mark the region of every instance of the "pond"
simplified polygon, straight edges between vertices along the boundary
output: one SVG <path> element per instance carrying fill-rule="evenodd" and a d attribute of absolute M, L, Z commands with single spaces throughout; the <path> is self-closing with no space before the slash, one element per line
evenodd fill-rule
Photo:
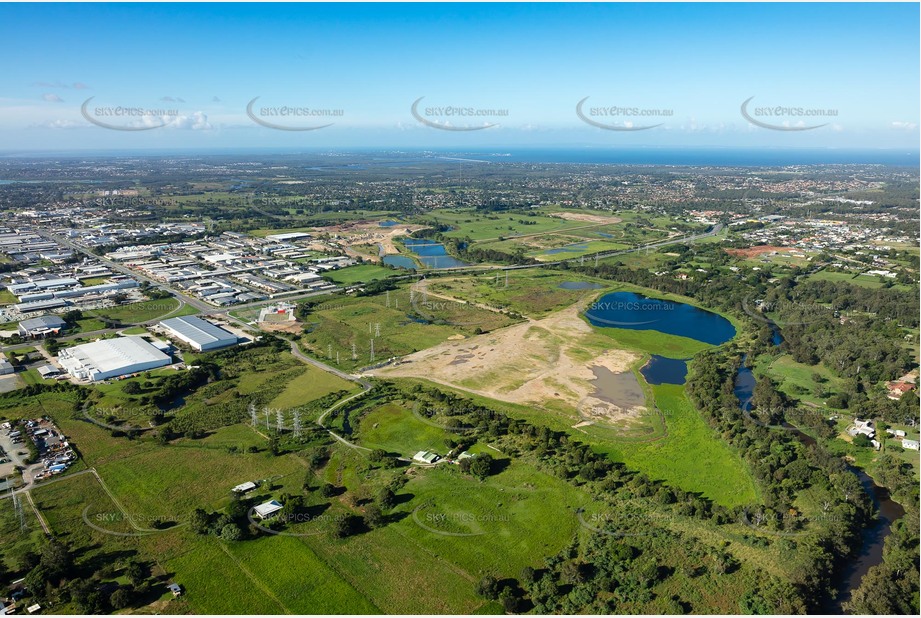
<path fill-rule="evenodd" d="M 584 281 L 567 281 L 559 284 L 558 288 L 570 290 L 577 290 L 600 289 L 604 287 L 603 285 L 597 283 Z"/>
<path fill-rule="evenodd" d="M 384 264 L 416 271 L 417 265 L 411 258 L 401 255 L 388 255 L 381 258 Z"/>
<path fill-rule="evenodd" d="M 380 227 L 392 227 L 400 224 L 399 223 L 398 221 L 388 220 L 384 220 L 386 221 L 380 221 L 379 224 Z"/>
<path fill-rule="evenodd" d="M 552 249 L 548 249 L 543 252 L 546 255 L 550 255 L 568 252 L 582 251 L 587 250 L 588 246 L 588 242 L 579 242 Z"/>
<path fill-rule="evenodd" d="M 665 384 L 672 384 L 681 385 L 685 383 L 687 375 L 687 359 L 674 359 L 652 354 L 650 360 L 639 370 L 647 382 L 654 385 Z"/>
<path fill-rule="evenodd" d="M 605 295 L 591 305 L 585 315 L 591 324 L 598 327 L 608 327 L 638 330 L 653 330 L 668 334 L 686 337 L 714 345 L 720 345 L 732 339 L 736 333 L 735 328 L 729 320 L 715 313 L 682 303 L 649 298 L 633 292 L 613 292 Z"/>
<path fill-rule="evenodd" d="M 470 265 L 453 257 L 448 254 L 443 244 L 437 242 L 429 239 L 405 238 L 403 242 L 407 249 L 418 256 L 420 261 L 426 266 L 434 269 L 451 268 L 467 266 Z"/>

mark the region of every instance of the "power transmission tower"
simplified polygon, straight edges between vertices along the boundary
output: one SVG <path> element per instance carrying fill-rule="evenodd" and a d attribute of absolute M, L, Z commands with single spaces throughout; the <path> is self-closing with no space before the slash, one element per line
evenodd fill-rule
<path fill-rule="evenodd" d="M 276 409 L 276 432 L 281 432 L 284 428 L 284 414 L 282 409 Z"/>
<path fill-rule="evenodd" d="M 381 336 L 380 331 L 380 325 L 379 323 L 375 323 L 375 337 L 379 337 Z"/>
<path fill-rule="evenodd" d="M 357 360 L 357 354 L 356 345 L 353 341 L 352 346 L 352 361 Z"/>
<path fill-rule="evenodd" d="M 256 427 L 258 424 L 258 414 L 255 402 L 250 402 L 249 406 L 249 410 L 251 418 L 251 423 L 252 427 Z"/>
<path fill-rule="evenodd" d="M 370 362 L 373 363 L 375 354 L 374 351 L 374 341 L 372 338 L 370 341 Z"/>
<path fill-rule="evenodd" d="M 300 438 L 302 429 L 301 424 L 300 411 L 295 409 L 293 412 L 293 436 L 296 438 Z"/>

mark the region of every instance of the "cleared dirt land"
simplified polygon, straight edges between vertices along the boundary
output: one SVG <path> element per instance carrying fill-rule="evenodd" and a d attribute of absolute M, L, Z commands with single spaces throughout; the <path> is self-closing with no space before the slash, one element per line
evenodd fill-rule
<path fill-rule="evenodd" d="M 593 382 L 597 377 L 593 369 L 602 367 L 616 374 L 624 372 L 640 357 L 631 352 L 611 348 L 611 339 L 594 331 L 580 316 L 585 301 L 541 319 L 511 326 L 460 341 L 449 341 L 408 356 L 399 364 L 374 370 L 370 374 L 385 377 L 419 377 L 499 400 L 514 403 L 570 411 L 574 419 L 579 419 L 578 409 L 607 410 L 610 415 L 607 419 L 621 421 L 637 416 L 646 410 L 641 406 L 611 406 L 610 398 L 602 399 L 595 397 L 596 388 Z"/>
<path fill-rule="evenodd" d="M 621 221 L 621 218 L 614 216 L 595 215 L 595 214 L 571 212 L 559 212 L 548 215 L 566 220 L 577 221 L 583 221 L 592 223 L 607 224 L 617 223 Z"/>

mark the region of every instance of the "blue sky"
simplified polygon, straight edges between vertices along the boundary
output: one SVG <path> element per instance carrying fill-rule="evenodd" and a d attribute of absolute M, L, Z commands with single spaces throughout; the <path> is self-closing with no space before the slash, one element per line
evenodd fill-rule
<path fill-rule="evenodd" d="M 917 148 L 919 140 L 919 6 L 915 4 L 820 4 L 438 4 L 344 5 L 236 4 L 88 5 L 8 4 L 0 6 L 0 150 L 29 150 L 278 147 L 409 148 L 558 146 L 784 148 Z M 460 117 L 438 113 L 443 106 L 505 113 L 501 115 Z M 277 115 L 282 107 L 335 112 L 327 116 Z M 752 124 L 740 112 L 749 97 L 748 115 L 780 131 Z M 259 120 L 288 129 L 332 125 L 311 131 L 280 130 L 257 124 Z M 122 128 L 159 127 L 144 131 L 103 128 L 99 123 Z M 125 116 L 124 108 L 145 110 L 146 115 Z M 423 96 L 416 112 L 429 126 L 412 114 L 411 105 Z M 619 130 L 592 127 L 583 117 Z M 579 117 L 575 105 L 587 97 Z M 246 108 L 256 96 L 251 116 Z"/>

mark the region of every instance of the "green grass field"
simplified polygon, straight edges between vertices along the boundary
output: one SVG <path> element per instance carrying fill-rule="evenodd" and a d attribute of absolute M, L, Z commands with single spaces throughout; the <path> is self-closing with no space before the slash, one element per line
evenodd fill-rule
<path fill-rule="evenodd" d="M 399 275 L 399 272 L 392 269 L 372 264 L 363 264 L 325 272 L 325 275 L 336 283 L 345 285 L 349 285 L 377 280 L 385 279 L 389 277 Z"/>
<path fill-rule="evenodd" d="M 656 404 L 665 417 L 668 435 L 662 440 L 628 445 L 599 444 L 598 448 L 615 459 L 644 472 L 654 479 L 659 479 L 688 491 L 698 491 L 708 498 L 726 506 L 749 505 L 757 502 L 760 495 L 753 478 L 741 458 L 710 429 L 685 396 L 683 386 L 663 384 L 652 386 Z"/>
<path fill-rule="evenodd" d="M 809 275 L 808 279 L 838 282 L 844 282 L 862 287 L 873 289 L 881 288 L 883 284 L 880 277 L 873 275 L 869 275 L 860 273 L 819 271 L 820 272 Z M 895 284 L 892 289 L 903 290 L 910 290 L 910 287 L 902 284 Z"/>
<path fill-rule="evenodd" d="M 473 334 L 478 329 L 486 331 L 512 323 L 511 318 L 483 309 L 454 303 L 426 304 L 421 296 L 411 298 L 408 288 L 404 287 L 385 294 L 369 297 L 346 296 L 332 298 L 311 312 L 304 320 L 309 330 L 301 336 L 302 348 L 320 359 L 347 370 L 371 365 L 370 346 L 374 339 L 375 363 L 396 356 L 402 356 L 440 343 L 453 336 Z M 355 345 L 356 358 L 352 358 L 352 344 Z"/>
<path fill-rule="evenodd" d="M 171 313 L 179 307 L 179 301 L 173 297 L 165 299 L 151 300 L 122 305 L 115 307 L 84 312 L 84 315 L 92 317 L 103 317 L 127 324 L 135 324 L 149 321 Z M 189 315 L 181 312 L 176 315 Z M 190 309 L 194 312 L 194 308 L 184 306 Z"/>
<path fill-rule="evenodd" d="M 812 366 L 797 362 L 787 354 L 775 358 L 762 356 L 754 367 L 755 375 L 767 375 L 775 381 L 779 390 L 797 399 L 817 406 L 824 407 L 826 398 L 816 395 L 817 387 L 821 390 L 830 394 L 841 391 L 842 380 L 838 377 L 822 363 Z M 814 377 L 817 373 L 824 381 L 817 385 Z"/>
<path fill-rule="evenodd" d="M 313 366 L 305 365 L 303 373 L 286 384 L 284 388 L 268 405 L 272 408 L 286 409 L 295 407 L 334 392 L 343 390 L 350 391 L 356 391 L 360 389 L 355 384 Z"/>
<path fill-rule="evenodd" d="M 421 450 L 429 450 L 443 454 L 447 449 L 443 440 L 456 436 L 441 428 L 425 422 L 412 414 L 411 410 L 392 402 L 373 410 L 362 418 L 357 438 L 363 446 L 371 448 L 381 448 L 389 452 L 397 453 L 402 456 L 409 457 Z"/>

